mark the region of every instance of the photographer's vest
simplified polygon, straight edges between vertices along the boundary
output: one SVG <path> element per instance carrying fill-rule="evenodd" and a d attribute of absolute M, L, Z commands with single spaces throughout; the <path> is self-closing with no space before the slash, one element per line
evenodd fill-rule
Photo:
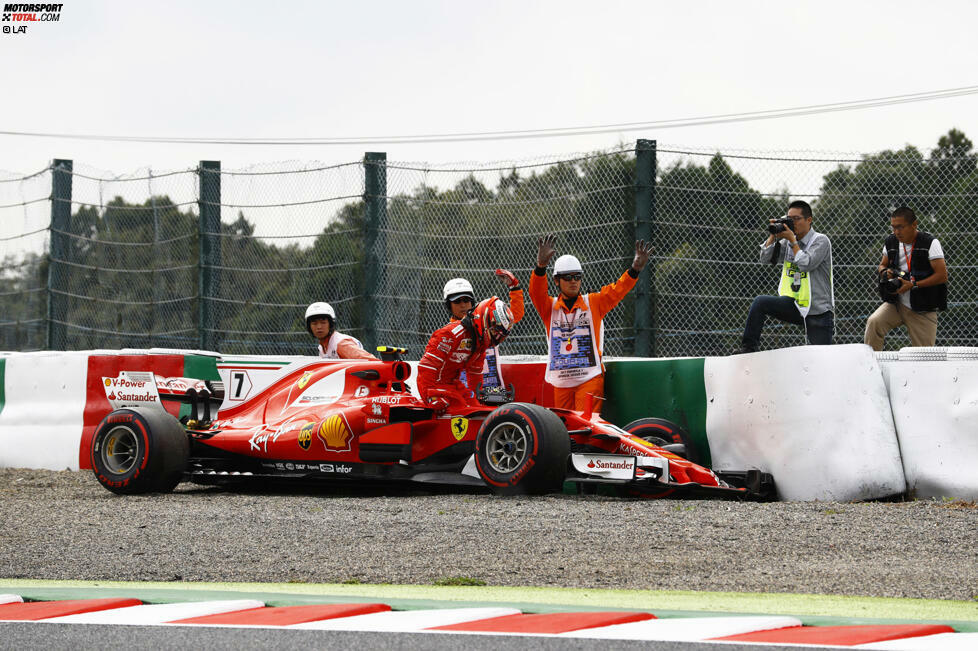
<path fill-rule="evenodd" d="M 918 231 L 908 261 L 909 271 L 912 277 L 918 282 L 932 275 L 934 270 L 930 262 L 929 255 L 930 246 L 935 238 L 932 234 L 922 231 Z M 915 311 L 947 310 L 947 283 L 937 285 L 928 287 L 918 287 L 909 292 L 911 309 Z M 885 241 L 885 247 L 890 267 L 894 269 L 899 269 L 901 244 L 895 235 L 890 234 Z M 899 300 L 899 296 L 894 294 L 884 300 L 896 304 Z"/>
<path fill-rule="evenodd" d="M 548 335 L 548 362 L 544 379 L 553 386 L 561 388 L 574 387 L 602 374 L 601 353 L 599 341 L 603 339 L 603 332 L 596 332 L 587 294 L 581 296 L 585 309 L 576 308 L 568 314 L 560 307 L 561 297 L 553 298 Z"/>
<path fill-rule="evenodd" d="M 811 284 L 808 272 L 800 270 L 793 259 L 793 251 L 788 247 L 785 255 L 778 292 L 780 296 L 788 296 L 794 300 L 802 318 L 807 317 L 811 303 Z M 809 246 L 820 234 L 816 233 L 810 242 Z M 792 255 L 792 260 L 788 260 L 788 255 Z M 801 241 L 798 246 L 801 247 Z"/>
<path fill-rule="evenodd" d="M 319 357 L 327 359 L 340 359 L 337 349 L 340 342 L 344 340 L 350 340 L 356 344 L 359 348 L 364 349 L 362 344 L 357 338 L 334 331 L 330 337 L 326 349 L 320 344 L 317 346 L 319 350 Z"/>

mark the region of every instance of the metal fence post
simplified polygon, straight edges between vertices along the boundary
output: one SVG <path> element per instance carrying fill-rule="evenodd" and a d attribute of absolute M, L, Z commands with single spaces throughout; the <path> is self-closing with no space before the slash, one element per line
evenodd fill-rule
<path fill-rule="evenodd" d="M 199 180 L 199 219 L 198 232 L 199 246 L 198 311 L 199 347 L 203 350 L 216 350 L 220 343 L 214 335 L 212 306 L 211 301 L 218 293 L 220 280 L 218 267 L 221 257 L 220 246 L 221 178 L 219 161 L 200 161 L 198 172 Z"/>
<path fill-rule="evenodd" d="M 640 139 L 636 141 L 635 216 L 635 240 L 642 239 L 652 243 L 654 235 L 656 167 L 656 149 L 657 141 Z M 650 262 L 640 274 L 636 287 L 634 324 L 635 336 L 635 356 L 655 357 L 655 316 L 654 259 Z"/>
<path fill-rule="evenodd" d="M 364 159 L 365 182 L 364 267 L 365 286 L 362 307 L 364 330 L 364 344 L 367 350 L 374 351 L 378 342 L 377 328 L 378 314 L 376 296 L 378 290 L 382 260 L 382 253 L 385 249 L 382 228 L 387 223 L 387 172 L 385 152 L 366 152 Z"/>
<path fill-rule="evenodd" d="M 65 350 L 67 345 L 66 320 L 66 308 L 64 300 L 55 296 L 52 290 L 63 283 L 64 277 L 62 265 L 66 260 L 68 248 L 66 234 L 69 230 L 71 211 L 73 171 L 73 160 L 54 159 L 52 167 L 52 181 L 50 235 L 50 254 L 47 278 L 47 350 Z"/>

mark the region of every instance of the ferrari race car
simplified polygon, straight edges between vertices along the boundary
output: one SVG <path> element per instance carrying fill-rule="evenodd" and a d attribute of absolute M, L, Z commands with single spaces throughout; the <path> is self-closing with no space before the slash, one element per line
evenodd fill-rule
<path fill-rule="evenodd" d="M 262 477 L 284 480 L 403 481 L 482 486 L 498 494 L 545 494 L 576 486 L 579 492 L 593 492 L 596 485 L 613 485 L 626 495 L 660 497 L 675 493 L 766 499 L 775 497 L 772 476 L 755 470 L 720 474 L 693 462 L 687 433 L 674 424 L 658 418 L 639 419 L 622 429 L 592 413 L 547 408 L 524 402 L 507 402 L 512 392 L 481 393 L 479 402 L 455 403 L 442 413 L 429 408 L 409 390 L 410 365 L 400 359 L 400 350 L 383 361 L 312 361 L 288 372 L 244 402 L 222 409 L 223 383 L 184 378 L 164 378 L 148 372 L 122 372 L 117 378 L 102 378 L 112 410 L 99 424 L 92 439 L 91 460 L 95 477 L 107 489 L 120 495 L 171 491 L 181 480 L 212 484 L 237 478 Z"/>

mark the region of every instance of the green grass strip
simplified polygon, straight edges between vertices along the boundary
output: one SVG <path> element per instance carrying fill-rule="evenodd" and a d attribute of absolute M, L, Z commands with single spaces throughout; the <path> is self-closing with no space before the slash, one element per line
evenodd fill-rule
<path fill-rule="evenodd" d="M 806 625 L 843 625 L 897 623 L 943 623 L 962 631 L 978 632 L 978 601 L 960 601 L 839 596 L 831 595 L 584 589 L 568 588 L 360 584 L 128 582 L 94 581 L 50 581 L 23 579 L 0 579 L 0 593 L 14 593 L 31 600 L 45 600 L 129 596 L 151 603 L 239 598 L 260 599 L 270 606 L 303 605 L 317 603 L 348 603 L 366 600 L 380 600 L 398 610 L 447 607 L 510 606 L 530 613 L 617 609 L 650 611 L 661 617 L 716 616 L 755 614 L 796 616 Z"/>

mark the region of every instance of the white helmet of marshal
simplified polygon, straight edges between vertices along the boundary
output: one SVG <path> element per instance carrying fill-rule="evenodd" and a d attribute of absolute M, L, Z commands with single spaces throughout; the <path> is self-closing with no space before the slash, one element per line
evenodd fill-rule
<path fill-rule="evenodd" d="M 469 281 L 463 278 L 453 278 L 446 282 L 443 289 L 443 299 L 451 301 L 461 297 L 467 297 L 474 302 L 474 292 L 472 286 Z"/>
<path fill-rule="evenodd" d="M 578 259 L 574 256 L 569 254 L 559 256 L 554 264 L 553 273 L 554 276 L 558 276 L 566 274 L 579 273 L 583 273 L 582 265 Z"/>
<path fill-rule="evenodd" d="M 310 323 L 312 319 L 325 317 L 329 319 L 332 324 L 336 319 L 335 312 L 331 305 L 325 302 L 315 302 L 308 306 L 305 313 L 305 320 L 308 332 L 312 333 Z"/>

